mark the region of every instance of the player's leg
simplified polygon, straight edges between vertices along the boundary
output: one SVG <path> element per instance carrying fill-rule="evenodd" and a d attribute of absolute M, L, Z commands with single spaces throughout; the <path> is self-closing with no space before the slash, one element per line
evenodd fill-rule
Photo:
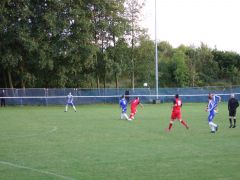
<path fill-rule="evenodd" d="M 124 119 L 124 115 L 123 115 L 125 111 L 125 109 L 123 108 L 121 108 L 122 111 L 121 112 L 120 119 L 123 120 Z"/>
<path fill-rule="evenodd" d="M 185 121 L 181 119 L 179 119 L 182 125 L 186 127 L 186 129 L 189 129 L 189 127 L 186 122 L 187 121 Z"/>
<path fill-rule="evenodd" d="M 126 113 L 126 112 L 122 115 L 126 118 L 124 119 L 130 120 L 127 114 Z"/>
<path fill-rule="evenodd" d="M 76 108 L 72 102 L 72 106 L 75 112 L 76 112 Z"/>
<path fill-rule="evenodd" d="M 233 110 L 231 116 L 232 114 L 233 124 L 232 128 L 235 128 L 236 126 L 236 110 Z"/>
<path fill-rule="evenodd" d="M 229 128 L 232 128 L 232 118 L 233 117 L 229 116 L 229 120 L 230 124 Z"/>
<path fill-rule="evenodd" d="M 211 130 L 212 133 L 215 133 L 215 129 L 213 125 L 211 123 L 213 122 L 209 122 L 209 126 Z"/>
<path fill-rule="evenodd" d="M 177 117 L 179 121 L 180 121 L 183 126 L 185 126 L 188 130 L 189 128 L 187 124 L 186 121 L 183 120 L 181 116 L 181 114 L 182 113 L 178 112 Z"/>
<path fill-rule="evenodd" d="M 123 119 L 124 115 L 123 117 L 123 112 L 121 112 L 120 119 Z"/>
<path fill-rule="evenodd" d="M 168 128 L 165 130 L 170 131 L 173 125 L 174 120 L 176 119 L 176 115 L 175 112 L 172 112 L 171 117 Z"/>
<path fill-rule="evenodd" d="M 213 132 L 217 131 L 218 125 L 214 123 L 212 122 L 213 121 L 209 122 L 209 125 L 211 129 L 211 131 L 215 131 Z"/>
<path fill-rule="evenodd" d="M 236 115 L 233 119 L 234 123 L 233 128 L 237 127 L 236 126 Z"/>
<path fill-rule="evenodd" d="M 132 111 L 130 114 L 130 117 L 128 118 L 132 119 L 133 115 Z"/>
<path fill-rule="evenodd" d="M 169 126 L 167 130 L 170 131 L 173 125 L 174 119 L 171 119 L 169 123 Z"/>
<path fill-rule="evenodd" d="M 131 112 L 130 115 L 129 119 L 133 120 L 134 118 L 135 113 Z"/>
<path fill-rule="evenodd" d="M 127 114 L 127 108 L 124 108 L 122 112 L 123 114 L 123 118 L 128 119 L 126 120 L 130 120 Z"/>
<path fill-rule="evenodd" d="M 214 110 L 213 112 L 210 112 L 208 118 L 209 126 L 211 130 L 212 134 L 213 133 L 216 131 L 217 131 L 218 128 L 217 124 L 213 123 L 213 120 L 215 116 Z"/>
<path fill-rule="evenodd" d="M 136 109 L 131 109 L 130 118 L 130 119 L 134 119 L 134 117 L 136 113 Z"/>
<path fill-rule="evenodd" d="M 122 109 L 121 118 L 121 119 L 125 119 L 129 120 L 129 118 L 126 113 L 127 111 L 127 109 Z"/>
<path fill-rule="evenodd" d="M 215 128 L 214 127 L 211 123 L 213 119 L 213 117 L 211 113 L 209 113 L 208 119 L 208 123 L 211 130 L 211 132 L 215 132 Z"/>
<path fill-rule="evenodd" d="M 69 111 L 68 110 L 68 102 L 65 107 L 65 112 Z"/>
<path fill-rule="evenodd" d="M 234 114 L 233 116 L 233 111 L 231 110 L 229 110 L 229 120 L 230 124 L 229 128 L 232 128 L 232 124 L 233 118 Z"/>

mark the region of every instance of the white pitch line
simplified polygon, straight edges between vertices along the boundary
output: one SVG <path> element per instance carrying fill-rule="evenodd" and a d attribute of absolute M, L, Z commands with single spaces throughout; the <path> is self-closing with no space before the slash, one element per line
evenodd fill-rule
<path fill-rule="evenodd" d="M 32 171 L 39 173 L 53 176 L 68 180 L 74 180 L 74 178 L 69 177 L 58 174 L 51 172 L 37 169 L 25 166 L 19 165 L 4 161 L 0 161 L 0 164 L 9 166 L 20 169 L 24 169 Z"/>
<path fill-rule="evenodd" d="M 2 139 L 1 137 L 0 140 L 4 140 L 15 139 L 20 138 L 33 137 L 41 135 L 45 135 L 50 134 L 56 131 L 57 131 L 57 127 L 52 127 L 54 128 L 46 132 L 42 132 L 37 134 L 24 135 L 20 136 L 5 136 L 4 138 L 4 135 Z"/>

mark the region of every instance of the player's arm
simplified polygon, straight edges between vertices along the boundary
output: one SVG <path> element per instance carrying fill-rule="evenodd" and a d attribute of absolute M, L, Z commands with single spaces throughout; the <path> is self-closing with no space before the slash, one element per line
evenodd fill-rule
<path fill-rule="evenodd" d="M 173 109 L 176 105 L 177 106 L 176 100 L 174 98 L 172 107 Z"/>
<path fill-rule="evenodd" d="M 207 112 L 208 112 L 208 108 L 209 104 L 207 104 L 205 110 Z"/>
<path fill-rule="evenodd" d="M 228 100 L 228 110 L 230 110 L 230 100 Z"/>
<path fill-rule="evenodd" d="M 206 106 L 205 110 L 207 113 L 209 104 L 209 102 Z"/>
<path fill-rule="evenodd" d="M 120 109 L 122 106 L 122 101 L 120 99 L 119 104 Z"/>
<path fill-rule="evenodd" d="M 205 111 L 208 112 L 209 112 L 211 108 L 211 105 L 210 100 L 206 107 Z"/>
<path fill-rule="evenodd" d="M 221 102 L 221 96 L 215 95 L 215 96 L 218 100 L 218 102 Z"/>
<path fill-rule="evenodd" d="M 239 103 L 237 99 L 236 102 L 236 108 L 239 107 Z"/>

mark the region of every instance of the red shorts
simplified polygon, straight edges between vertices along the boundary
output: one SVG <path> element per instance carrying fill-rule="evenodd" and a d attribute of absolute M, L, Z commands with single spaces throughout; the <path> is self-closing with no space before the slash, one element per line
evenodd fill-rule
<path fill-rule="evenodd" d="M 177 119 L 181 119 L 182 115 L 181 117 L 181 111 L 172 111 L 171 118 L 173 120 Z"/>
<path fill-rule="evenodd" d="M 131 108 L 131 113 L 136 114 L 136 108 Z"/>

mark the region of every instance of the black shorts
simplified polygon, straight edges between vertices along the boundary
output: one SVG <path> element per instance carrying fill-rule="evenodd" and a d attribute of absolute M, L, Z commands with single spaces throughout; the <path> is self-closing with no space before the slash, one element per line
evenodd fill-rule
<path fill-rule="evenodd" d="M 234 117 L 236 116 L 236 110 L 229 110 L 229 116 Z"/>

